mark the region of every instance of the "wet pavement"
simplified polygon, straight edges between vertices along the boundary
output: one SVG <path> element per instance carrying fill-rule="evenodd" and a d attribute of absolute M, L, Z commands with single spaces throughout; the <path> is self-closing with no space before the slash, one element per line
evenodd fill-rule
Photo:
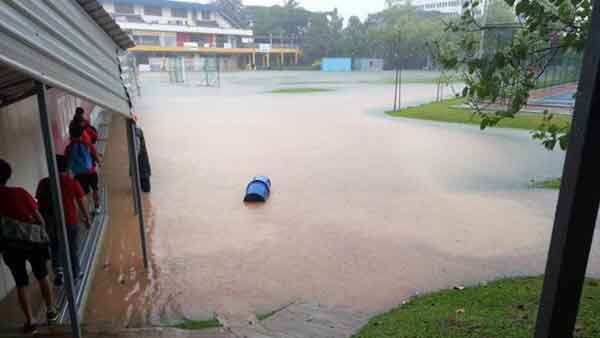
<path fill-rule="evenodd" d="M 376 84 L 389 74 L 340 74 L 269 72 L 224 74 L 221 88 L 170 85 L 153 74 L 142 77 L 143 95 L 136 108 L 142 119 L 153 166 L 153 192 L 146 200 L 153 267 L 148 273 L 141 273 L 138 244 L 127 188 L 126 143 L 110 145 L 107 153 L 120 176 L 111 177 L 118 197 L 111 197 L 111 217 L 125 223 L 110 225 L 86 314 L 86 322 L 101 322 L 129 326 L 158 325 L 185 319 L 205 319 L 218 314 L 235 317 L 253 313 L 264 314 L 291 302 L 302 301 L 349 307 L 357 311 L 373 313 L 389 309 L 414 294 L 460 284 L 471 284 L 507 276 L 543 273 L 557 195 L 554 191 L 528 189 L 528 180 L 560 176 L 564 154 L 547 151 L 531 139 L 527 131 L 493 130 L 482 132 L 476 127 L 386 117 L 383 111 L 389 110 L 393 97 L 392 85 Z M 244 205 L 242 199 L 246 183 L 255 175 L 269 175 L 273 182 L 273 195 L 266 205 Z M 403 87 L 403 105 L 413 105 L 435 99 L 435 85 L 414 84 Z M 337 89 L 331 92 L 304 94 L 269 94 L 270 90 L 284 86 L 305 86 Z M 600 276 L 600 246 L 596 240 L 590 266 L 590 275 Z"/>

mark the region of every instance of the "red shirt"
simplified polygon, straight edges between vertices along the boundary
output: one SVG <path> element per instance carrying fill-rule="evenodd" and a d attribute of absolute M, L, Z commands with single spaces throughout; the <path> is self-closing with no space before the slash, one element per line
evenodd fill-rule
<path fill-rule="evenodd" d="M 81 137 L 82 141 L 85 143 L 92 144 L 92 137 L 87 129 L 84 129 L 83 133 Z"/>
<path fill-rule="evenodd" d="M 0 186 L 0 214 L 6 217 L 16 220 L 28 223 L 33 223 L 34 221 L 33 215 L 38 208 L 36 201 L 33 198 L 26 190 L 16 187 L 8 187 Z"/>
<path fill-rule="evenodd" d="M 76 206 L 76 200 L 81 199 L 85 196 L 85 194 L 79 182 L 66 174 L 60 174 L 60 180 L 61 188 L 66 225 L 75 225 L 79 224 L 79 217 Z M 36 194 L 36 198 L 38 199 L 40 206 L 40 210 L 47 211 L 52 210 L 51 201 L 51 194 L 49 178 L 44 178 L 39 182 Z"/>
<path fill-rule="evenodd" d="M 88 123 L 84 125 L 84 131 L 82 137 L 83 140 L 88 143 L 92 144 L 96 144 L 98 139 L 98 135 L 96 129 Z"/>

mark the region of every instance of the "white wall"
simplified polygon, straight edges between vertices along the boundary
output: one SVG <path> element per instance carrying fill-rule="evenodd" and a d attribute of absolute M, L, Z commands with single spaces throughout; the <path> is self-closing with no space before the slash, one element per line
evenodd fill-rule
<path fill-rule="evenodd" d="M 30 193 L 34 193 L 38 180 L 46 174 L 44 158 L 44 150 L 40 127 L 39 115 L 37 105 L 37 100 L 34 96 L 13 105 L 0 109 L 0 157 L 8 161 L 13 168 L 13 176 L 9 184 L 21 186 L 27 189 Z"/>
<path fill-rule="evenodd" d="M 46 176 L 47 172 L 44 159 L 44 149 L 41 135 L 39 117 L 36 98 L 32 97 L 10 106 L 0 109 L 0 157 L 11 164 L 13 171 L 12 179 L 7 183 L 11 186 L 20 186 L 26 189 L 33 195 L 40 178 Z M 0 300 L 14 287 L 14 282 L 4 262 L 0 259 Z"/>
<path fill-rule="evenodd" d="M 232 28 L 232 25 L 224 18 L 219 14 L 217 13 L 212 13 L 212 16 L 215 18 L 213 20 L 217 22 L 220 28 Z"/>

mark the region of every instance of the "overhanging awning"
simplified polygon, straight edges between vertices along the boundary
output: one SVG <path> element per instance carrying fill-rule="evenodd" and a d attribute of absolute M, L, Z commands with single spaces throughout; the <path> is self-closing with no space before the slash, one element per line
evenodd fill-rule
<path fill-rule="evenodd" d="M 0 82 L 0 97 L 26 95 L 34 80 L 40 81 L 56 88 L 62 89 L 113 111 L 127 116 L 131 116 L 129 95 L 122 83 L 118 57 L 119 52 L 134 45 L 131 40 L 99 5 L 96 0 L 38 0 L 34 1 L 2 0 L 0 4 L 0 73 L 11 74 L 11 79 L 3 78 Z"/>

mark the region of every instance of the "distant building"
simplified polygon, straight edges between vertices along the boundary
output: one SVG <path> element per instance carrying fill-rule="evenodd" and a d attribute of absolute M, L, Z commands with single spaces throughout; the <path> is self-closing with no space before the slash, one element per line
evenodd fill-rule
<path fill-rule="evenodd" d="M 357 71 L 368 72 L 376 72 L 384 70 L 384 59 L 368 58 L 357 58 L 353 60 L 353 70 Z"/>
<path fill-rule="evenodd" d="M 446 14 L 453 16 L 458 16 L 462 15 L 463 11 L 463 0 L 395 0 L 385 0 L 388 7 L 400 6 L 405 5 L 411 5 L 419 9 L 426 11 L 434 11 Z M 485 8 L 485 4 L 487 0 L 482 0 L 479 7 L 480 9 Z"/>
<path fill-rule="evenodd" d="M 222 70 L 235 69 L 248 69 L 254 66 L 267 67 L 298 63 L 300 50 L 280 39 L 272 39 L 266 43 L 260 43 L 260 39 L 255 39 L 252 29 L 248 28 L 241 14 L 241 2 L 233 0 L 99 0 L 105 10 L 112 15 L 122 29 L 130 33 L 136 43 L 136 47 L 130 50 L 135 54 L 139 65 L 143 65 L 142 69 L 163 70 L 167 63 L 166 58 L 172 56 L 185 56 L 187 67 L 192 67 L 200 57 L 219 56 Z"/>
<path fill-rule="evenodd" d="M 323 58 L 321 61 L 321 70 L 325 72 L 352 72 L 352 58 L 339 58 Z"/>

